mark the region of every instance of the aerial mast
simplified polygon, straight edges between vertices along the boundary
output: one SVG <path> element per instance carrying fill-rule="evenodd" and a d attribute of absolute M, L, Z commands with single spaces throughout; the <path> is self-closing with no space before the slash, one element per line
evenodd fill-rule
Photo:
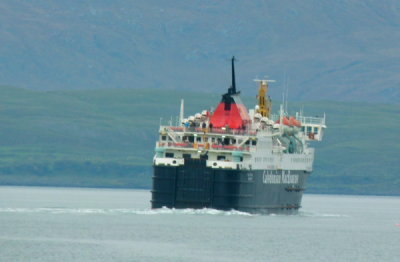
<path fill-rule="evenodd" d="M 179 124 L 182 125 L 183 125 L 184 117 L 184 99 L 181 99 L 180 113 L 179 118 Z"/>

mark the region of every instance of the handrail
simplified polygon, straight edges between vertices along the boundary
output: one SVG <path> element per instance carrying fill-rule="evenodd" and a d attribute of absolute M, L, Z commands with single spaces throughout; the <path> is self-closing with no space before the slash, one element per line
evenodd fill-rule
<path fill-rule="evenodd" d="M 169 147 L 174 148 L 172 147 L 183 148 L 191 148 L 198 149 L 203 148 L 208 150 L 211 148 L 217 150 L 240 151 L 250 151 L 250 146 L 240 147 L 242 146 L 226 145 L 222 145 L 210 143 L 203 144 L 193 143 L 183 143 L 163 142 L 158 142 L 158 147 Z"/>
<path fill-rule="evenodd" d="M 325 117 L 317 117 L 319 116 L 314 117 L 298 115 L 296 115 L 296 119 L 300 121 L 302 125 L 303 124 L 312 124 L 321 125 L 325 125 Z M 274 121 L 279 121 L 280 117 L 279 115 L 273 114 L 272 116 L 271 114 L 271 119 Z"/>
<path fill-rule="evenodd" d="M 192 127 L 172 126 L 163 126 L 159 127 L 162 128 L 176 132 L 186 132 L 197 133 L 218 134 L 222 134 L 239 135 L 243 135 L 254 136 L 258 133 L 257 132 L 256 130 L 249 130 L 235 129 L 215 128 L 208 128 Z"/>

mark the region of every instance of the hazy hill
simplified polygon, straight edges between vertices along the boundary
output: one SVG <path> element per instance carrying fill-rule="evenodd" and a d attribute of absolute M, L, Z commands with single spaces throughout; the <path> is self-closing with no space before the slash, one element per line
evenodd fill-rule
<path fill-rule="evenodd" d="M 56 91 L 33 91 L 17 88 L 0 86 L 0 184 L 70 186 L 127 187 L 136 187 L 149 188 L 151 184 L 151 165 L 160 118 L 165 122 L 178 115 L 180 99 L 185 98 L 187 114 L 193 114 L 211 106 L 216 106 L 220 99 L 220 95 L 178 91 L 171 93 L 165 90 L 149 89 L 111 89 Z M 328 128 L 323 142 L 315 144 L 317 152 L 314 172 L 310 178 L 307 192 L 369 194 L 391 194 L 400 195 L 400 167 L 398 163 L 400 148 L 398 138 L 400 106 L 343 102 L 313 102 L 288 105 L 295 111 L 304 106 L 304 112 L 310 116 L 326 112 Z M 244 100 L 249 108 L 256 102 L 249 94 L 244 94 Z"/>
<path fill-rule="evenodd" d="M 347 1 L 313 0 L 300 1 L 294 0 L 272 1 L 259 0 L 251 1 L 177 1 L 154 1 L 103 0 L 93 1 L 44 1 L 5 0 L 0 2 L 0 84 L 46 90 L 101 88 L 161 88 L 218 92 L 229 85 L 229 59 L 233 54 L 237 56 L 238 85 L 244 92 L 254 88 L 252 79 L 267 74 L 279 83 L 270 91 L 274 97 L 281 97 L 286 74 L 290 100 L 320 100 L 385 102 L 400 103 L 400 47 L 400 2 L 396 0 L 372 1 L 359 0 Z"/>

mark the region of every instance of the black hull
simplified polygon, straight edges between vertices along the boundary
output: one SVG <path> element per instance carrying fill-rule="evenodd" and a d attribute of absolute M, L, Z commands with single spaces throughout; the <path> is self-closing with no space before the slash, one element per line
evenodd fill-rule
<path fill-rule="evenodd" d="M 310 173 L 303 171 L 285 171 L 295 178 L 295 180 L 282 179 L 282 171 L 272 170 L 238 170 L 216 169 L 206 167 L 206 161 L 198 159 L 185 159 L 185 165 L 176 167 L 168 166 L 154 166 L 154 170 L 152 196 L 152 208 L 160 208 L 164 207 L 173 208 L 211 208 L 223 210 L 237 210 L 252 213 L 282 213 L 291 214 L 296 213 L 301 206 L 301 201 L 306 179 Z M 266 178 L 266 174 L 272 174 L 274 179 Z"/>

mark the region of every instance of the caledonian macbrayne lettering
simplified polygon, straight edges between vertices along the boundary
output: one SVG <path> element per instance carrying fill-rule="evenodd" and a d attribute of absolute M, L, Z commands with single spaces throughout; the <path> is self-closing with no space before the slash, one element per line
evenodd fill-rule
<path fill-rule="evenodd" d="M 268 184 L 297 184 L 299 181 L 299 177 L 297 174 L 293 174 L 295 175 L 290 174 L 290 170 L 285 171 L 283 169 L 279 175 L 279 171 L 276 171 L 276 173 L 272 171 L 264 171 L 263 174 L 263 183 Z"/>

